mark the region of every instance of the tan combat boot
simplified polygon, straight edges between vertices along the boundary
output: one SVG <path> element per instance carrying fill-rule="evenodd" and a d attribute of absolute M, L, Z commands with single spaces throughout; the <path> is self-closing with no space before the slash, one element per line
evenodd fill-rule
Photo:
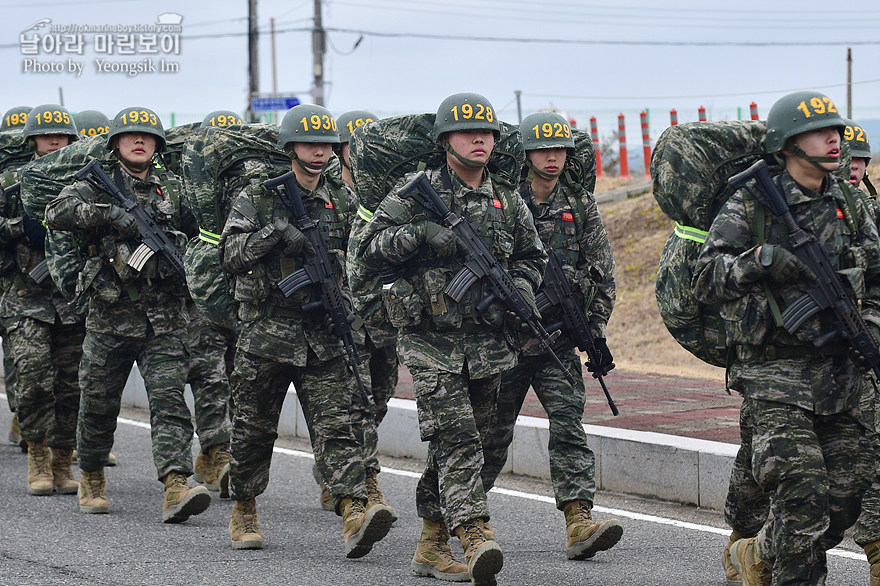
<path fill-rule="evenodd" d="M 321 493 L 320 497 L 321 505 L 322 510 L 329 511 L 335 511 L 334 500 L 331 493 L 329 489 L 323 481 L 320 484 L 321 489 Z"/>
<path fill-rule="evenodd" d="M 51 467 L 54 490 L 60 494 L 75 494 L 78 490 L 78 484 L 75 479 L 71 470 L 72 458 L 72 449 L 56 448 L 51 448 L 52 456 L 52 462 Z"/>
<path fill-rule="evenodd" d="M 376 504 L 385 506 L 391 511 L 392 521 L 396 521 L 398 517 L 395 510 L 386 503 L 383 492 L 380 490 L 377 479 L 378 471 L 371 469 L 366 469 L 365 487 L 367 494 L 367 506 L 377 505 Z"/>
<path fill-rule="evenodd" d="M 340 501 L 343 523 L 346 558 L 359 558 L 365 556 L 372 548 L 373 544 L 385 537 L 390 529 L 393 522 L 390 509 L 383 505 L 372 505 L 367 508 L 365 501 L 358 499 L 345 498 Z"/>
<path fill-rule="evenodd" d="M 772 573 L 758 556 L 755 547 L 756 537 L 740 539 L 734 542 L 730 547 L 728 556 L 734 569 L 741 575 L 743 586 L 771 586 L 772 580 Z"/>
<path fill-rule="evenodd" d="M 259 530 L 257 516 L 255 499 L 251 499 L 244 501 L 235 501 L 232 512 L 229 525 L 229 531 L 233 549 L 263 549 L 263 536 Z"/>
<path fill-rule="evenodd" d="M 495 586 L 497 582 L 494 576 L 500 572 L 503 566 L 503 554 L 501 548 L 494 539 L 494 535 L 487 522 L 481 519 L 472 519 L 455 528 L 455 534 L 461 541 L 464 551 L 469 574 L 474 585 L 483 586 Z"/>
<path fill-rule="evenodd" d="M 731 564 L 729 555 L 729 551 L 733 543 L 742 538 L 742 536 L 739 532 L 734 530 L 730 535 L 729 540 L 722 553 L 722 561 L 728 586 L 742 586 L 742 577 Z"/>
<path fill-rule="evenodd" d="M 228 444 L 221 444 L 210 447 L 207 451 L 200 452 L 195 462 L 193 478 L 196 482 L 203 484 L 209 491 L 220 491 L 220 498 L 229 498 L 229 470 L 230 460 Z"/>
<path fill-rule="evenodd" d="M 186 476 L 178 472 L 170 472 L 162 480 L 165 487 L 163 518 L 163 523 L 181 523 L 191 516 L 199 514 L 207 509 L 210 504 L 211 498 L 207 490 L 201 486 L 193 488 L 188 487 Z"/>
<path fill-rule="evenodd" d="M 49 495 L 53 494 L 53 480 L 51 466 L 51 458 L 46 438 L 38 442 L 27 442 L 28 448 L 28 473 L 27 477 L 28 489 L 28 493 L 34 495 Z"/>
<path fill-rule="evenodd" d="M 584 500 L 566 502 L 563 509 L 565 515 L 567 538 L 567 559 L 579 560 L 590 558 L 597 553 L 611 548 L 619 541 L 623 533 L 623 529 L 616 519 L 611 518 L 597 523 L 591 518 L 591 502 Z"/>
<path fill-rule="evenodd" d="M 79 484 L 78 493 L 80 512 L 94 514 L 109 513 L 109 504 L 106 494 L 106 483 L 103 469 L 91 472 L 82 471 Z"/>
<path fill-rule="evenodd" d="M 876 541 L 863 546 L 870 566 L 870 586 L 880 586 L 880 541 Z"/>
<path fill-rule="evenodd" d="M 467 565 L 462 563 L 455 558 L 448 544 L 449 532 L 444 522 L 437 522 L 422 518 L 423 527 L 411 565 L 412 572 L 420 576 L 432 576 L 440 580 L 456 582 L 465 582 L 471 580 Z"/>

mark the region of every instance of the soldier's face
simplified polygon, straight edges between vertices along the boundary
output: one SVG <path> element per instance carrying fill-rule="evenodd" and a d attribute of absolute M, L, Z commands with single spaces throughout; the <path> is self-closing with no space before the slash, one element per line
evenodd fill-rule
<path fill-rule="evenodd" d="M 332 154 L 332 145 L 328 143 L 294 143 L 294 151 L 299 160 L 305 163 L 304 170 L 310 173 L 320 173 L 322 168 L 329 160 Z"/>
<path fill-rule="evenodd" d="M 342 157 L 346 165 L 350 168 L 349 143 L 343 143 L 341 147 L 341 151 Z"/>
<path fill-rule="evenodd" d="M 465 130 L 463 131 L 455 131 L 449 133 L 447 139 L 450 147 L 457 153 L 463 157 L 471 160 L 483 162 L 488 162 L 495 144 L 494 133 L 490 130 Z"/>
<path fill-rule="evenodd" d="M 528 151 L 527 156 L 535 168 L 550 175 L 558 175 L 562 170 L 566 161 L 567 153 L 566 148 L 553 148 Z"/>
<path fill-rule="evenodd" d="M 852 157 L 851 168 L 850 182 L 852 185 L 856 185 L 862 181 L 866 174 L 868 159 L 861 157 Z"/>
<path fill-rule="evenodd" d="M 69 135 L 63 134 L 47 134 L 43 135 L 38 135 L 34 137 L 37 152 L 48 154 L 68 145 L 70 143 L 70 139 Z"/>
<path fill-rule="evenodd" d="M 157 139 L 151 134 L 136 132 L 121 133 L 117 138 L 117 147 L 120 157 L 123 161 L 137 167 L 147 165 L 155 154 Z"/>
<path fill-rule="evenodd" d="M 803 150 L 805 154 L 809 156 L 831 157 L 839 160 L 840 152 L 840 143 L 841 137 L 838 128 L 832 127 L 828 127 L 802 133 L 794 137 L 795 144 Z M 822 167 L 828 171 L 833 171 L 839 167 L 839 162 L 819 163 Z"/>

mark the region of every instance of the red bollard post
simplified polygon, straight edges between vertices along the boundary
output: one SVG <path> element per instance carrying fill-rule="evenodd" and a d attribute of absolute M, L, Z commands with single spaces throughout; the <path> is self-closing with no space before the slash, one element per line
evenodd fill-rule
<path fill-rule="evenodd" d="M 699 121 L 707 121 L 706 112 L 706 110 L 704 106 L 699 106 L 698 111 Z"/>
<path fill-rule="evenodd" d="M 678 125 L 678 121 L 677 110 L 673 108 L 673 109 L 670 110 L 670 126 L 674 126 Z"/>
<path fill-rule="evenodd" d="M 642 134 L 643 148 L 644 162 L 645 176 L 650 177 L 651 146 L 648 126 L 648 119 L 647 112 L 643 110 L 640 113 L 640 121 Z"/>
<path fill-rule="evenodd" d="M 624 114 L 620 113 L 618 117 L 619 143 L 619 179 L 629 179 L 625 127 L 625 119 Z"/>
<path fill-rule="evenodd" d="M 759 120 L 758 110 L 756 102 L 755 103 L 754 101 L 750 103 L 750 114 L 751 120 Z"/>
<path fill-rule="evenodd" d="M 594 151 L 596 166 L 596 176 L 598 178 L 603 176 L 603 171 L 597 124 L 597 120 L 595 116 L 591 116 L 590 120 L 591 130 L 590 130 Z"/>

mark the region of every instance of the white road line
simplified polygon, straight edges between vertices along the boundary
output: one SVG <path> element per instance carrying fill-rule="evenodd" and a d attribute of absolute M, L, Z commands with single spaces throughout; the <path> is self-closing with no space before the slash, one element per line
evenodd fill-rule
<path fill-rule="evenodd" d="M 594 510 L 601 513 L 640 521 L 673 526 L 685 529 L 726 536 L 730 534 L 730 529 L 720 528 L 635 512 L 628 511 L 621 509 L 598 506 L 594 506 Z M 555 498 L 519 491 L 496 487 L 491 490 L 498 494 L 555 505 Z M 827 552 L 830 555 L 857 560 L 865 560 L 864 554 L 836 548 Z M 274 447 L 273 451 L 280 454 L 301 458 L 313 459 L 313 455 L 308 452 L 278 447 Z M 390 474 L 410 478 L 420 478 L 421 474 L 405 470 L 383 467 L 382 472 Z M 119 417 L 118 422 L 148 430 L 150 430 L 150 423 Z M 6 398 L 5 394 L 0 394 L 1 398 Z"/>

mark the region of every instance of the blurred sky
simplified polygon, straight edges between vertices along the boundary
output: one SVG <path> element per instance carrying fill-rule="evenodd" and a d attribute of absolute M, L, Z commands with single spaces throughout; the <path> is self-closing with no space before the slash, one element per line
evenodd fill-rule
<path fill-rule="evenodd" d="M 669 124 L 669 109 L 677 108 L 680 122 L 696 120 L 698 106 L 706 106 L 710 120 L 747 118 L 749 102 L 757 101 L 762 119 L 777 98 L 796 89 L 818 89 L 828 94 L 846 114 L 846 51 L 853 47 L 853 117 L 857 120 L 880 119 L 880 4 L 863 0 L 820 1 L 816 0 L 740 0 L 736 2 L 613 0 L 535 2 L 523 0 L 323 0 L 323 25 L 328 30 L 326 106 L 336 114 L 363 107 L 381 115 L 434 111 L 445 96 L 462 90 L 485 94 L 506 121 L 518 122 L 514 90 L 521 90 L 523 115 L 551 105 L 567 111 L 585 128 L 591 115 L 598 116 L 601 135 L 614 130 L 618 112 L 626 113 L 630 148 L 641 146 L 638 111 L 649 109 L 653 139 Z M 72 111 L 96 108 L 111 116 L 124 107 L 142 105 L 153 108 L 167 124 L 196 121 L 215 108 L 243 112 L 248 98 L 247 53 L 247 1 L 114 1 L 0 0 L 0 112 L 16 105 L 57 102 L 62 87 L 65 106 Z M 183 15 L 180 54 L 95 55 L 92 33 L 85 33 L 85 53 L 22 55 L 20 34 L 40 19 L 50 19 L 52 25 L 151 25 L 166 11 Z M 275 17 L 278 91 L 303 92 L 312 85 L 311 31 L 315 0 L 259 0 L 260 52 L 260 91 L 272 91 L 272 75 L 269 18 Z M 134 76 L 96 71 L 95 61 L 138 63 L 150 59 L 157 68 L 162 57 L 179 65 L 179 73 L 148 72 Z M 26 58 L 69 68 L 69 60 L 81 62 L 83 73 L 23 71 Z M 306 92 L 299 94 L 303 103 L 312 101 Z"/>

